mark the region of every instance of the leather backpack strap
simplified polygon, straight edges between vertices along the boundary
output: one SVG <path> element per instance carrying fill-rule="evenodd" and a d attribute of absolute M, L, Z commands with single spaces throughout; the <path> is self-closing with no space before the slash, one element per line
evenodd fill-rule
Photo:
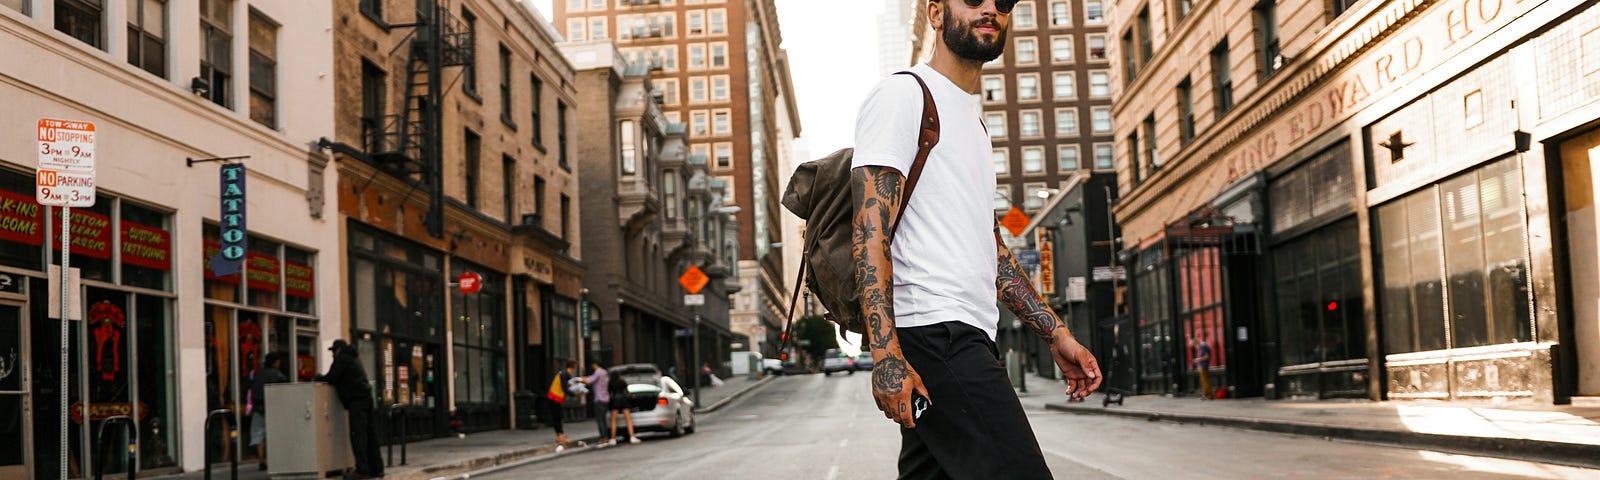
<path fill-rule="evenodd" d="M 921 124 L 918 137 L 918 149 L 904 187 L 900 205 L 890 230 L 891 239 L 907 209 L 913 192 L 919 181 L 922 172 L 934 146 L 939 142 L 940 134 L 940 126 L 938 110 L 933 95 L 923 79 L 915 73 L 910 71 L 903 71 L 895 73 L 910 76 L 916 80 L 923 95 L 923 107 L 921 117 Z"/>

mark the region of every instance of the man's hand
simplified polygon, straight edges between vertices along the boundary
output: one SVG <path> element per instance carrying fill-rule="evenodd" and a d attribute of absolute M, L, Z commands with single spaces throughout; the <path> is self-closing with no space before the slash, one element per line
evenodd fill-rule
<path fill-rule="evenodd" d="M 1103 376 L 1096 360 L 1092 354 L 1063 329 L 1053 335 L 1050 345 L 1052 357 L 1065 376 L 1068 385 L 1067 396 L 1075 398 L 1085 398 L 1100 386 Z"/>
<path fill-rule="evenodd" d="M 920 377 L 904 359 L 897 355 L 885 355 L 882 359 L 875 361 L 872 375 L 873 397 L 879 409 L 889 418 L 905 428 L 915 428 L 915 414 L 912 405 L 912 393 L 915 392 L 928 399 L 931 407 L 932 400 Z"/>

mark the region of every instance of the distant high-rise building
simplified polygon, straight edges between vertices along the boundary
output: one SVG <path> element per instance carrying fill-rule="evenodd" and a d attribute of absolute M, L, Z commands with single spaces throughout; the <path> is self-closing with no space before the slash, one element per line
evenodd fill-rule
<path fill-rule="evenodd" d="M 878 16 L 879 50 L 879 76 L 886 76 L 902 70 L 913 63 L 914 43 L 915 39 L 912 33 L 913 23 L 916 19 L 918 6 L 925 4 L 925 0 L 882 0 L 884 11 Z"/>

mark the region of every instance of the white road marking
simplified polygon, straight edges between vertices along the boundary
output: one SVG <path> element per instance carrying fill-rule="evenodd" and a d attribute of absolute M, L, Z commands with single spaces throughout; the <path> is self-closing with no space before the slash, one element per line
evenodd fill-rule
<path fill-rule="evenodd" d="M 839 447 L 842 448 L 846 447 L 849 441 L 849 439 L 847 438 L 840 441 Z"/>
<path fill-rule="evenodd" d="M 830 469 L 828 476 L 826 478 L 829 480 L 833 480 L 837 479 L 840 472 L 839 465 L 833 465 Z"/>

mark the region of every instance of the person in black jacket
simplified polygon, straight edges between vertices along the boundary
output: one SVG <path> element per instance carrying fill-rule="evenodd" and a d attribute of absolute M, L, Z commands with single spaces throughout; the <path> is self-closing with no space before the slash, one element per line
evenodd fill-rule
<path fill-rule="evenodd" d="M 380 454 L 374 421 L 373 393 L 367 374 L 360 364 L 357 350 L 340 338 L 334 341 L 330 349 L 335 356 L 328 372 L 321 379 L 334 387 L 341 402 L 348 412 L 351 444 L 357 478 L 382 478 L 384 466 Z"/>

